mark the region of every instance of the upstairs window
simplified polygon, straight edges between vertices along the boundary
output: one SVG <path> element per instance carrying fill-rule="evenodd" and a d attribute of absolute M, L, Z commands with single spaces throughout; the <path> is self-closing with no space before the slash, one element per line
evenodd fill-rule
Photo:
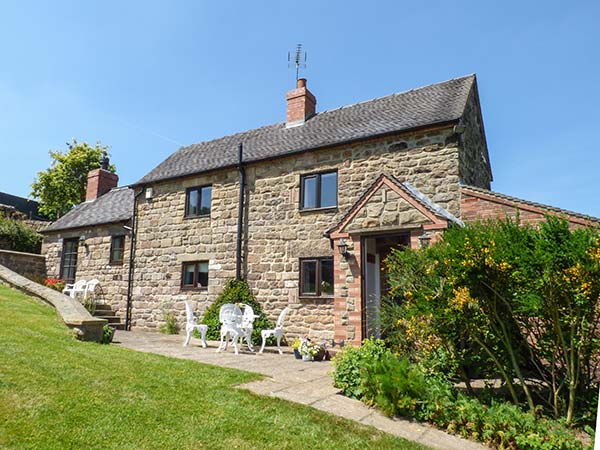
<path fill-rule="evenodd" d="M 337 171 L 333 171 L 301 176 L 301 204 L 300 208 L 303 210 L 325 208 L 329 208 L 337 206 Z"/>
<path fill-rule="evenodd" d="M 115 235 L 117 236 L 112 236 L 111 241 L 111 245 L 109 263 L 114 265 L 123 264 L 124 255 L 125 237 L 124 235 Z"/>
<path fill-rule="evenodd" d="M 208 286 L 208 261 L 200 261 L 196 262 L 189 262 L 183 263 L 181 287 L 184 289 L 206 289 Z"/>
<path fill-rule="evenodd" d="M 334 281 L 333 258 L 329 257 L 321 258 L 308 258 L 300 260 L 300 296 L 332 297 L 334 293 Z"/>
<path fill-rule="evenodd" d="M 210 216 L 211 205 L 212 187 L 211 185 L 206 186 L 189 188 L 186 191 L 186 202 L 185 217 L 193 217 Z"/>

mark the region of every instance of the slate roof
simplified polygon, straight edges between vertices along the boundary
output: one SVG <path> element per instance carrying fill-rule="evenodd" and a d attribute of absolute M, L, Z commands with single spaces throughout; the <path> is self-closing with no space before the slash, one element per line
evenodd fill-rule
<path fill-rule="evenodd" d="M 300 126 L 286 128 L 285 123 L 279 123 L 184 147 L 178 150 L 141 179 L 134 185 L 140 185 L 237 165 L 237 146 L 241 141 L 244 146 L 244 162 L 252 162 L 364 139 L 431 125 L 447 123 L 460 119 L 464 111 L 469 94 L 476 80 L 474 74 L 463 77 L 324 112 L 318 113 Z"/>
<path fill-rule="evenodd" d="M 16 210 L 24 214 L 29 218 L 35 220 L 49 220 L 42 215 L 38 211 L 39 202 L 21 197 L 2 192 L 0 192 L 0 204 L 5 206 L 12 207 Z"/>
<path fill-rule="evenodd" d="M 79 204 L 66 214 L 51 224 L 42 232 L 51 232 L 68 229 L 85 227 L 89 226 L 119 222 L 131 219 L 134 199 L 134 191 L 128 187 L 121 187 L 113 189 L 95 200 Z"/>
<path fill-rule="evenodd" d="M 469 185 L 461 185 L 461 189 L 483 194 L 503 200 L 549 211 L 562 215 L 569 216 L 592 222 L 600 223 L 600 218 L 552 206 L 522 199 L 508 195 Z"/>

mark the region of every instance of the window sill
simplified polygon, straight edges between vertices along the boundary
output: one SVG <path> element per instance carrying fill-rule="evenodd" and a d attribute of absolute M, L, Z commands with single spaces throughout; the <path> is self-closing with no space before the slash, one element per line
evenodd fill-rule
<path fill-rule="evenodd" d="M 182 287 L 179 289 L 183 292 L 201 292 L 208 291 L 208 287 Z"/>
<path fill-rule="evenodd" d="M 203 215 L 190 215 L 184 216 L 184 220 L 187 219 L 210 219 L 210 214 L 205 214 Z"/>
<path fill-rule="evenodd" d="M 302 294 L 299 297 L 300 300 L 334 300 L 334 296 L 319 296 Z"/>
<path fill-rule="evenodd" d="M 317 208 L 311 208 L 299 209 L 300 214 L 301 213 L 309 213 L 330 212 L 336 212 L 338 211 L 338 207 L 336 204 L 336 206 Z"/>
<path fill-rule="evenodd" d="M 123 266 L 123 261 L 110 261 L 109 264 L 111 266 Z"/>

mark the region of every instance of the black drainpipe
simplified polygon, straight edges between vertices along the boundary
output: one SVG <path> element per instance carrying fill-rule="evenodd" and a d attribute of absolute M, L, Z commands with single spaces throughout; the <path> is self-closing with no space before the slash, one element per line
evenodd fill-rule
<path fill-rule="evenodd" d="M 238 213 L 237 236 L 236 263 L 236 279 L 241 281 L 242 277 L 241 269 L 242 249 L 243 216 L 244 202 L 245 171 L 243 165 L 243 143 L 238 143 L 238 160 L 239 182 L 239 196 Z"/>
<path fill-rule="evenodd" d="M 137 220 L 137 202 L 138 198 L 144 191 L 143 187 L 134 197 L 132 220 L 130 234 L 130 252 L 129 261 L 128 278 L 127 299 L 125 323 L 125 330 L 130 331 L 131 327 L 131 319 L 130 314 L 132 299 L 134 264 L 134 256 L 136 232 Z"/>

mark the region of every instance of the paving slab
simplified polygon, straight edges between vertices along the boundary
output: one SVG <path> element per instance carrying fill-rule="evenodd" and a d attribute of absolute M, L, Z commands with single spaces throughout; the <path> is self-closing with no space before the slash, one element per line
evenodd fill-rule
<path fill-rule="evenodd" d="M 440 450 L 482 450 L 488 448 L 480 444 L 451 435 L 426 424 L 398 418 L 389 418 L 359 401 L 345 397 L 333 385 L 332 379 L 329 374 L 333 369 L 330 362 L 306 362 L 294 359 L 290 348 L 285 348 L 282 356 L 274 349 L 266 349 L 263 354 L 251 353 L 245 349 L 236 355 L 231 347 L 226 351 L 217 354 L 218 342 L 208 341 L 208 348 L 202 348 L 198 339 L 192 339 L 189 347 L 183 347 L 184 336 L 178 335 L 166 335 L 150 332 L 117 330 L 113 344 L 136 350 L 183 359 L 188 359 L 208 364 L 258 373 L 267 376 L 262 380 L 250 382 L 239 386 L 257 394 L 275 397 L 310 406 L 326 412 L 371 426 L 388 433 Z"/>

